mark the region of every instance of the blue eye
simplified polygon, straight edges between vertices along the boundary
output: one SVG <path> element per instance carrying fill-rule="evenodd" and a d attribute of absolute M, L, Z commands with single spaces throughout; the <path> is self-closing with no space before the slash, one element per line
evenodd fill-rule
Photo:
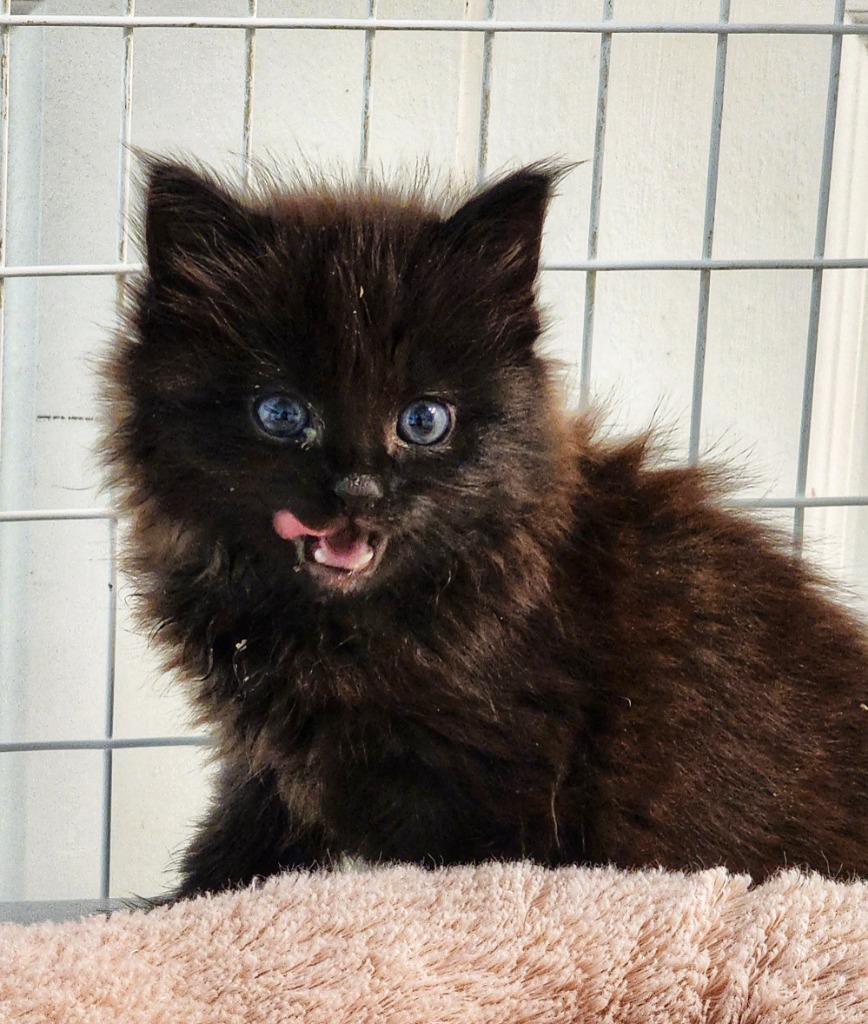
<path fill-rule="evenodd" d="M 254 406 L 254 412 L 258 424 L 265 433 L 277 438 L 294 438 L 302 436 L 310 421 L 309 409 L 301 402 L 285 395 L 271 395 L 258 400 Z"/>
<path fill-rule="evenodd" d="M 400 413 L 398 421 L 398 434 L 406 442 L 418 445 L 431 445 L 444 439 L 449 432 L 452 422 L 452 417 L 448 407 L 432 399 L 420 399 L 411 403 Z"/>

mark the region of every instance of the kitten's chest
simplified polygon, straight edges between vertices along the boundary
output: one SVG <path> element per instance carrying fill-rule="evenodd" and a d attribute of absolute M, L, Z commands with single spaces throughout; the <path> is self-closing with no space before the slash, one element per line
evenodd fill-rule
<path fill-rule="evenodd" d="M 330 852 L 369 859 L 446 862 L 476 860 L 494 848 L 505 856 L 541 855 L 541 850 L 529 848 L 529 837 L 546 851 L 557 830 L 552 826 L 550 773 L 531 766 L 494 759 L 480 748 L 462 744 L 423 725 L 398 718 L 347 713 L 312 725 L 309 735 L 283 754 L 278 785 L 293 819 L 323 835 Z"/>
<path fill-rule="evenodd" d="M 490 855 L 552 857 L 562 837 L 558 835 L 558 807 L 565 797 L 573 747 L 568 730 L 560 718 L 484 698 L 469 685 L 462 695 L 426 661 L 390 665 L 390 679 L 378 678 L 381 668 L 363 664 L 325 662 L 316 669 L 332 696 L 287 733 L 276 720 L 269 729 L 269 762 L 276 771 L 280 790 L 294 820 L 325 834 L 331 850 L 355 856 L 378 859 L 461 861 Z"/>

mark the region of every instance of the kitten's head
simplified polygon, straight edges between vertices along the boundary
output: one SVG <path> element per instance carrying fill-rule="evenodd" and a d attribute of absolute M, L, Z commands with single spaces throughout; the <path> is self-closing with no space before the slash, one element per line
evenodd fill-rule
<path fill-rule="evenodd" d="M 152 162 L 148 167 L 145 231 L 147 268 L 109 368 L 116 412 L 106 449 L 130 505 L 149 508 L 148 521 L 169 534 L 244 557 L 273 583 L 304 588 L 314 600 L 356 597 L 383 584 L 443 579 L 454 564 L 487 565 L 519 524 L 528 527 L 553 479 L 558 414 L 545 362 L 533 352 L 541 327 L 534 295 L 544 215 L 558 171 L 547 165 L 532 165 L 490 185 L 459 205 L 422 199 L 421 194 L 324 186 L 270 187 L 242 196 L 209 175 L 176 163 Z"/>

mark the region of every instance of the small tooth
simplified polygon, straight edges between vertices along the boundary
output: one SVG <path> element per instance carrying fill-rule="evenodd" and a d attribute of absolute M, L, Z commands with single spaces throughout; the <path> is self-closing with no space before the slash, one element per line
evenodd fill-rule
<path fill-rule="evenodd" d="M 320 546 L 314 548 L 313 554 L 314 560 L 318 563 L 323 564 L 327 562 L 327 557 Z"/>

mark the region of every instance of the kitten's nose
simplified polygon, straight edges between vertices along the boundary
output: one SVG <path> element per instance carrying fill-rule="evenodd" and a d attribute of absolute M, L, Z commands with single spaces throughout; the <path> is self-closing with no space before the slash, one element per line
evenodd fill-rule
<path fill-rule="evenodd" d="M 383 489 L 379 480 L 374 476 L 367 474 L 349 474 L 339 479 L 333 489 L 335 494 L 346 504 L 370 504 L 380 500 L 383 496 Z"/>

